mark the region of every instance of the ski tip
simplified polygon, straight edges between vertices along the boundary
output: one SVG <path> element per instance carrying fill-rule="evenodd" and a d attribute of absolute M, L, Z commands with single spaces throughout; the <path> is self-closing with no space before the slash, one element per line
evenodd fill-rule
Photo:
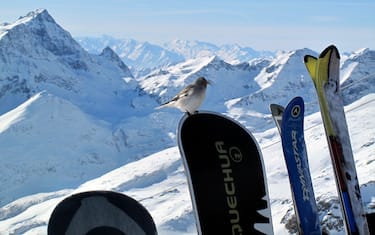
<path fill-rule="evenodd" d="M 305 55 L 304 58 L 304 63 L 308 72 L 310 76 L 314 82 L 314 85 L 316 85 L 316 71 L 317 63 L 318 59 L 315 57 L 310 55 Z"/>
<path fill-rule="evenodd" d="M 292 118 L 294 119 L 302 117 L 303 119 L 304 111 L 304 101 L 302 97 L 298 96 L 292 99 L 285 108 L 283 118 L 283 120 L 289 120 Z M 285 125 L 287 125 L 287 122 L 285 122 Z"/>
<path fill-rule="evenodd" d="M 270 104 L 270 110 L 273 116 L 278 115 L 282 115 L 283 111 L 284 111 L 284 107 L 280 105 L 276 104 Z"/>
<path fill-rule="evenodd" d="M 335 55 L 339 60 L 340 58 L 339 52 L 336 46 L 335 45 L 331 45 L 329 46 L 325 49 L 322 52 L 319 56 L 319 58 L 323 58 L 324 57 L 329 53 L 332 55 Z"/>
<path fill-rule="evenodd" d="M 301 96 L 297 96 L 295 97 L 290 101 L 292 101 L 300 103 L 304 103 L 304 101 L 302 97 Z"/>
<path fill-rule="evenodd" d="M 271 104 L 270 107 L 271 112 L 272 116 L 273 119 L 280 134 L 281 134 L 281 127 L 282 119 L 284 111 L 284 107 L 280 105 L 276 104 Z"/>
<path fill-rule="evenodd" d="M 309 63 L 309 62 L 314 60 L 315 62 L 317 59 L 317 58 L 313 56 L 309 55 L 305 55 L 304 58 L 304 63 Z"/>

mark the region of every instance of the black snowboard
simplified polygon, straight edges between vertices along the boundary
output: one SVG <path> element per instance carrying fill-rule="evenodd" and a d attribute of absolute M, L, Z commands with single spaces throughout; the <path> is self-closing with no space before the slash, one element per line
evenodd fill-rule
<path fill-rule="evenodd" d="M 73 195 L 65 199 L 56 206 L 50 218 L 48 225 L 48 235 L 97 235 L 101 234 L 112 235 L 157 235 L 156 227 L 152 218 L 148 211 L 139 203 L 135 200 L 123 194 L 110 191 L 90 191 Z"/>
<path fill-rule="evenodd" d="M 185 115 L 180 122 L 178 132 L 178 143 L 185 167 L 196 217 L 198 233 L 203 235 L 234 234 L 252 235 L 257 234 L 273 234 L 269 199 L 262 155 L 254 137 L 245 128 L 235 121 L 218 113 L 208 112 L 201 112 L 190 116 Z"/>

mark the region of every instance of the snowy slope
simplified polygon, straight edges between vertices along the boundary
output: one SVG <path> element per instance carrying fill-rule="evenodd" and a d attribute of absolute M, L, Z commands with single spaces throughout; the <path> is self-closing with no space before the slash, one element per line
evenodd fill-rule
<path fill-rule="evenodd" d="M 314 188 L 322 221 L 324 227 L 333 226 L 337 230 L 338 234 L 344 234 L 340 220 L 339 203 L 337 199 L 336 187 L 334 181 L 334 177 L 320 113 L 315 113 L 305 118 L 305 137 L 310 168 Z M 360 184 L 364 189 L 366 184 L 371 185 L 371 191 L 369 188 L 362 190 L 362 194 L 363 200 L 368 207 L 374 207 L 369 212 L 374 212 L 375 188 L 375 177 L 373 173 L 375 165 L 374 162 L 375 157 L 373 136 L 374 132 L 374 128 L 367 129 L 374 126 L 375 122 L 359 118 L 368 115 L 375 109 L 375 95 L 371 94 L 345 108 L 348 125 Z M 291 215 L 285 214 L 286 210 L 291 210 L 291 199 L 289 189 L 286 190 L 288 177 L 287 176 L 285 163 L 279 159 L 283 159 L 281 143 L 276 129 L 271 129 L 257 136 L 263 144 L 262 147 L 266 168 L 268 174 L 270 194 L 274 201 L 273 206 L 273 217 L 277 221 L 282 221 L 286 218 L 291 218 Z M 330 211 L 332 215 L 326 216 Z M 277 230 L 275 234 L 280 234 Z"/>
<path fill-rule="evenodd" d="M 156 105 L 148 96 L 141 99 L 148 104 L 135 106 L 140 96 L 140 89 L 125 64 L 111 49 L 105 48 L 100 55 L 90 55 L 63 29 L 56 23 L 46 10 L 41 9 L 30 13 L 13 23 L 0 26 L 0 108 L 1 128 L 0 133 L 1 163 L 1 168 L 0 205 L 30 193 L 76 186 L 84 181 L 97 176 L 120 165 L 135 159 L 136 157 L 127 146 L 126 137 L 114 127 L 119 121 L 131 115 L 144 115 L 145 111 Z M 36 182 L 44 182 L 36 186 Z"/>
<path fill-rule="evenodd" d="M 125 158 L 123 154 L 115 146 L 121 144 L 113 138 L 111 130 L 105 125 L 92 119 L 71 103 L 48 93 L 39 93 L 12 111 L 0 116 L 0 140 L 1 146 L 0 185 L 0 206 L 22 196 L 39 192 L 47 191 L 76 186 L 80 183 L 104 173 L 130 160 Z"/>
<path fill-rule="evenodd" d="M 375 51 L 368 49 L 362 49 L 357 51 L 352 54 L 343 62 L 341 67 L 342 71 L 342 83 L 344 98 L 344 103 L 348 104 L 365 95 L 375 92 L 375 73 L 373 69 L 375 66 Z"/>
<path fill-rule="evenodd" d="M 212 84 L 207 89 L 207 98 L 203 104 L 202 109 L 208 108 L 214 110 L 224 112 L 226 109 L 224 103 L 228 100 L 246 95 L 257 91 L 260 87 L 252 78 L 256 76 L 261 70 L 265 66 L 271 62 L 264 58 L 252 61 L 252 63 L 244 63 L 236 65 L 232 65 L 225 62 L 216 56 L 210 57 L 201 57 L 196 59 L 192 59 L 167 68 L 158 70 L 144 77 L 137 79 L 144 91 L 157 97 L 158 101 L 161 103 L 165 102 L 172 98 L 175 94 L 185 86 L 195 81 L 196 78 L 202 76 L 210 80 Z"/>
<path fill-rule="evenodd" d="M 104 189 L 122 192 L 140 201 L 151 213 L 156 222 L 160 234 L 196 234 L 188 188 L 179 154 L 178 149 L 173 147 L 128 164 L 93 180 L 87 182 L 76 188 L 47 193 L 37 194 L 19 199 L 5 206 L 0 209 L 0 233 L 13 232 L 17 234 L 45 234 L 48 217 L 57 203 L 70 194 L 90 190 Z M 338 220 L 340 213 L 338 207 L 332 169 L 319 112 L 306 117 L 305 128 L 309 159 L 315 192 L 321 212 L 321 217 L 325 222 L 324 227 L 331 226 L 331 234 L 343 234 Z M 365 204 L 374 208 L 375 200 L 375 177 L 372 173 L 375 169 L 375 142 L 373 138 L 375 134 L 375 128 L 364 128 L 364 122 L 369 126 L 375 126 L 375 122 L 372 118 L 365 121 L 359 117 L 371 114 L 375 111 L 375 95 L 371 94 L 346 107 L 346 111 L 359 178 L 361 186 L 367 184 L 367 187 L 362 187 L 362 194 Z M 286 168 L 283 160 L 280 142 L 276 127 L 256 136 L 262 142 L 261 147 L 265 162 L 269 186 L 275 234 L 288 234 L 284 223 L 287 223 L 293 208 L 287 178 Z"/>

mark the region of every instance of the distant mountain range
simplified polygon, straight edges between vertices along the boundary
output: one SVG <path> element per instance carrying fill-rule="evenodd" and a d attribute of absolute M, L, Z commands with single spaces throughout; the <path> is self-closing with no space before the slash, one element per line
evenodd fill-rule
<path fill-rule="evenodd" d="M 108 47 L 112 48 L 132 70 L 133 74 L 139 76 L 147 74 L 153 69 L 167 67 L 191 59 L 203 57 L 217 56 L 228 63 L 235 64 L 248 61 L 255 58 L 262 57 L 270 57 L 274 56 L 274 53 L 269 51 L 257 51 L 249 47 L 242 47 L 236 44 L 229 44 L 221 46 L 206 42 L 182 40 L 174 40 L 160 45 L 152 44 L 148 42 L 142 42 L 132 39 L 117 39 L 106 35 L 99 37 L 77 37 L 76 39 L 89 53 L 98 54 L 103 48 Z"/>
<path fill-rule="evenodd" d="M 201 75 L 212 81 L 202 108 L 226 114 L 241 122 L 254 133 L 262 147 L 277 139 L 268 107 L 270 103 L 287 104 L 294 96 L 302 96 L 306 104 L 306 115 L 313 115 L 309 122 L 311 126 L 320 121 L 316 116 L 319 109 L 313 84 L 303 63 L 304 54 L 318 55 L 308 48 L 285 52 L 257 52 L 250 48 L 233 45 L 218 46 L 205 42 L 177 40 L 160 46 L 134 40 L 121 40 L 106 36 L 98 38 L 74 38 L 54 20 L 47 10 L 40 9 L 30 13 L 14 22 L 0 25 L 0 227 L 6 226 L 17 234 L 38 228 L 45 229 L 47 215 L 29 226 L 17 218 L 27 207 L 42 205 L 50 212 L 57 202 L 48 200 L 66 195 L 92 178 L 111 189 L 136 191 L 144 187 L 157 187 L 152 183 L 173 185 L 177 184 L 178 191 L 165 192 L 166 200 L 187 191 L 186 181 L 181 181 L 183 170 L 179 159 L 173 158 L 170 163 L 169 154 L 176 154 L 176 149 L 164 150 L 176 146 L 176 127 L 182 114 L 176 109 L 154 110 L 158 105 L 174 96 L 178 91 Z M 375 50 L 361 49 L 353 53 L 343 55 L 341 62 L 342 87 L 345 103 L 354 107 L 370 107 L 375 89 Z M 365 144 L 355 143 L 359 154 L 361 171 L 374 171 L 374 141 L 372 131 L 374 126 L 362 129 L 366 138 Z M 189 202 L 185 200 L 176 212 L 175 217 L 169 217 L 160 223 L 173 226 L 179 232 L 178 225 L 186 223 L 188 227 L 194 223 Z M 122 166 L 129 170 L 134 163 L 140 171 L 128 176 L 134 181 L 113 177 L 97 178 L 110 171 Z M 142 166 L 149 161 L 156 161 L 157 157 L 142 158 L 162 150 L 159 156 L 166 160 L 164 164 L 156 165 L 152 172 L 141 172 Z M 271 184 L 279 179 L 285 183 L 287 178 L 278 166 L 268 165 Z M 319 162 L 313 165 L 325 167 L 324 171 L 318 168 L 313 170 L 318 180 L 326 176 L 327 165 Z M 322 132 L 309 132 L 311 141 L 325 140 Z M 353 116 L 353 120 L 358 117 L 358 125 L 374 125 L 366 118 Z M 366 184 L 375 180 L 374 175 L 368 174 Z M 330 197 L 330 193 L 325 194 L 325 188 L 318 188 L 320 193 Z M 282 208 L 291 208 L 290 201 L 286 201 Z M 279 206 L 278 199 L 274 199 L 274 204 Z M 46 196 L 40 192 L 53 192 Z"/>

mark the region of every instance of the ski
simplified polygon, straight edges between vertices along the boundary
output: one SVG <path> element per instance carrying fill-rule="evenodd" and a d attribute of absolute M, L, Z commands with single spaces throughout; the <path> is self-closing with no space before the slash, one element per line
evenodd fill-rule
<path fill-rule="evenodd" d="M 281 106 L 276 104 L 271 104 L 270 107 L 273 118 L 280 133 L 283 151 L 289 177 L 297 223 L 297 232 L 302 235 L 304 234 L 319 235 L 321 234 L 320 221 L 313 188 L 308 162 L 307 154 L 304 137 L 304 129 L 303 125 L 304 117 L 304 102 L 301 97 L 297 97 L 292 99 L 285 109 Z"/>
<path fill-rule="evenodd" d="M 282 119 L 284 111 L 284 107 L 280 105 L 276 104 L 271 104 L 270 107 L 271 112 L 272 116 L 273 119 L 279 132 L 280 135 L 281 133 L 281 131 Z"/>
<path fill-rule="evenodd" d="M 204 235 L 219 234 L 240 234 L 244 235 L 255 234 L 273 234 L 269 197 L 263 159 L 258 145 L 253 135 L 241 125 L 230 118 L 214 112 L 201 112 L 191 115 L 184 115 L 179 124 L 178 131 L 178 144 L 183 161 L 187 177 L 197 224 L 198 234 Z"/>
<path fill-rule="evenodd" d="M 48 225 L 48 235 L 71 235 L 82 234 L 93 235 L 97 234 L 118 235 L 157 235 L 156 227 L 152 218 L 148 211 L 139 203 L 135 200 L 123 194 L 111 191 L 90 191 L 76 194 L 66 198 L 57 205 L 51 215 Z"/>
<path fill-rule="evenodd" d="M 303 58 L 307 69 L 313 81 L 318 97 L 321 113 L 326 134 L 337 185 L 345 226 L 348 234 L 369 234 L 368 227 L 362 203 L 358 180 L 347 126 L 340 87 L 339 75 L 340 57 L 339 53 L 336 47 L 332 45 L 324 50 L 318 58 L 308 55 Z"/>

